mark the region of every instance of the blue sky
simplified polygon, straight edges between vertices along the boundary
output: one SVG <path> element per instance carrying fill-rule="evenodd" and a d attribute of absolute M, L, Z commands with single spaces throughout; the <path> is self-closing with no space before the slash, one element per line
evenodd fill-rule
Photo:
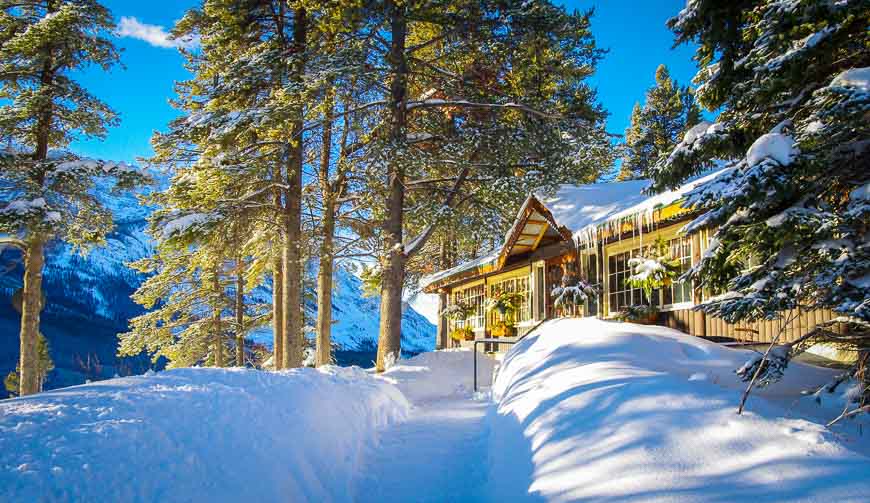
<path fill-rule="evenodd" d="M 168 29 L 194 1 L 184 0 L 104 0 L 105 4 L 112 12 L 126 36 L 118 38 L 117 43 L 122 50 L 123 68 L 118 67 L 108 73 L 95 69 L 86 70 L 81 79 L 84 86 L 119 112 L 122 124 L 110 130 L 106 140 L 77 141 L 73 146 L 76 151 L 89 156 L 128 161 L 151 154 L 150 138 L 154 130 L 163 130 L 176 113 L 168 101 L 174 96 L 173 83 L 188 77 L 179 54 L 160 33 L 159 26 Z M 661 63 L 668 65 L 674 78 L 684 84 L 688 83 L 696 70 L 691 57 L 694 49 L 684 46 L 672 50 L 673 36 L 664 23 L 684 6 L 686 0 L 564 0 L 569 9 L 595 8 L 592 29 L 599 46 L 609 50 L 592 79 L 598 90 L 600 100 L 609 112 L 608 131 L 621 134 L 627 125 L 633 103 L 642 101 L 644 91 L 653 84 L 655 68 Z"/>

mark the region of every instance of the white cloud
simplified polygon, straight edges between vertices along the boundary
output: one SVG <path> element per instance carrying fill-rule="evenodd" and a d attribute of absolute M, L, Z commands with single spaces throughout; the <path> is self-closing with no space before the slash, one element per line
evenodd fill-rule
<path fill-rule="evenodd" d="M 118 36 L 132 38 L 141 40 L 155 47 L 168 48 L 192 48 L 198 46 L 198 40 L 194 39 L 171 39 L 169 33 L 161 26 L 142 23 L 134 17 L 122 16 L 118 26 Z"/>

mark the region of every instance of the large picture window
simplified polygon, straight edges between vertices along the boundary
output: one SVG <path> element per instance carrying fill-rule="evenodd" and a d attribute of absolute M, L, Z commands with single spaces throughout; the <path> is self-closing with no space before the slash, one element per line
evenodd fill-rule
<path fill-rule="evenodd" d="M 609 309 L 611 313 L 616 313 L 631 305 L 645 305 L 650 303 L 642 289 L 632 287 L 627 284 L 627 280 L 633 273 L 628 263 L 630 258 L 641 256 L 641 250 L 638 248 L 630 251 L 608 256 L 608 275 Z M 690 280 L 685 282 L 671 282 L 661 290 L 652 291 L 652 304 L 664 307 L 692 302 L 692 284 Z M 691 238 L 682 237 L 668 241 L 669 256 L 680 260 L 680 274 L 686 272 L 691 266 Z"/>
<path fill-rule="evenodd" d="M 529 275 L 506 279 L 490 286 L 490 296 L 494 297 L 502 292 L 518 293 L 522 294 L 520 305 L 514 315 L 514 321 L 518 323 L 532 319 L 530 294 Z M 493 322 L 500 321 L 498 313 L 493 313 Z"/>
<path fill-rule="evenodd" d="M 629 306 L 634 305 L 648 304 L 648 300 L 642 290 L 638 288 L 632 288 L 626 281 L 632 274 L 631 268 L 628 263 L 630 258 L 637 257 L 640 253 L 639 249 L 608 256 L 608 272 L 609 308 L 610 312 L 618 312 Z M 653 292 L 655 297 L 657 292 Z"/>

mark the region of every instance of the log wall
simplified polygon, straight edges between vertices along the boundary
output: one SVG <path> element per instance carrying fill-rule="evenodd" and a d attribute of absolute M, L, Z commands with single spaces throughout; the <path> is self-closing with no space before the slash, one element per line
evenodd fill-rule
<path fill-rule="evenodd" d="M 726 338 L 740 341 L 766 343 L 772 342 L 787 321 L 794 316 L 795 310 L 783 311 L 781 319 L 759 321 L 751 323 L 741 323 L 733 324 L 727 323 L 720 319 L 687 309 L 659 313 L 659 321 L 661 325 L 676 329 L 692 335 L 711 338 Z M 816 324 L 830 320 L 838 316 L 829 310 L 818 310 L 802 313 L 785 326 L 785 330 L 778 342 L 791 342 L 804 335 L 814 328 Z"/>

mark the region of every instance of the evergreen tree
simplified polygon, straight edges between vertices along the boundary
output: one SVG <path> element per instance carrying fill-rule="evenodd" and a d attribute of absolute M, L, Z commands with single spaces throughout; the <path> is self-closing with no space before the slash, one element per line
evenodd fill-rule
<path fill-rule="evenodd" d="M 128 165 L 83 158 L 63 150 L 75 137 L 103 137 L 107 127 L 116 124 L 115 113 L 71 78 L 76 71 L 94 64 L 107 70 L 118 61 L 117 51 L 106 36 L 114 27 L 110 12 L 94 0 L 34 0 L 25 2 L 0 2 L 0 141 L 8 146 L 0 155 L 0 199 L 7 202 L 0 210 L 0 234 L 4 242 L 22 249 L 25 270 L 21 321 L 20 394 L 27 395 L 39 391 L 38 342 L 44 249 L 52 239 L 61 239 L 81 249 L 103 242 L 105 234 L 112 228 L 111 213 L 99 203 L 94 191 L 96 177 L 114 177 L 116 189 L 127 188 L 143 180 L 142 174 Z"/>
<path fill-rule="evenodd" d="M 684 132 L 700 121 L 700 110 L 695 101 L 691 90 L 687 87 L 681 87 L 672 79 L 666 66 L 660 64 L 655 73 L 655 85 L 648 89 L 644 105 L 636 104 L 632 112 L 630 125 L 625 132 L 625 151 L 618 179 L 623 180 L 647 178 L 651 168 L 662 155 L 667 155 L 681 139 Z"/>
<path fill-rule="evenodd" d="M 729 322 L 780 317 L 784 310 L 832 309 L 843 317 L 757 360 L 741 370 L 752 382 L 774 382 L 791 357 L 814 342 L 835 342 L 865 351 L 870 342 L 870 284 L 867 280 L 870 257 L 867 232 L 870 219 L 870 129 L 866 118 L 870 107 L 870 46 L 867 35 L 870 13 L 868 2 L 780 2 L 759 0 L 734 2 L 690 1 L 680 15 L 668 22 L 680 42 L 698 43 L 696 59 L 702 67 L 695 79 L 697 100 L 708 109 L 724 109 L 714 125 L 703 123 L 690 130 L 670 155 L 661 159 L 652 170 L 656 189 L 674 187 L 686 178 L 712 165 L 715 159 L 731 159 L 726 172 L 688 195 L 686 204 L 707 211 L 687 228 L 691 231 L 710 225 L 717 229 L 708 252 L 689 274 L 695 282 L 723 294 L 706 300 L 700 308 Z M 856 364 L 847 374 L 864 377 L 857 392 L 852 394 L 858 411 L 868 407 L 870 372 Z"/>
<path fill-rule="evenodd" d="M 508 191 L 521 199 L 532 189 L 588 179 L 602 165 L 609 165 L 610 148 L 603 127 L 604 112 L 595 104 L 594 92 L 585 82 L 600 56 L 589 29 L 589 14 L 570 14 L 548 2 L 396 2 L 387 0 L 367 12 L 382 33 L 383 51 L 376 60 L 383 61 L 382 87 L 389 90 L 379 106 L 382 123 L 368 149 L 370 180 L 383 180 L 372 212 L 379 221 L 381 307 L 377 367 L 380 371 L 399 355 L 403 288 L 407 279 L 407 265 L 426 246 L 437 227 L 443 224 L 467 194 L 494 201 L 506 198 Z"/>

